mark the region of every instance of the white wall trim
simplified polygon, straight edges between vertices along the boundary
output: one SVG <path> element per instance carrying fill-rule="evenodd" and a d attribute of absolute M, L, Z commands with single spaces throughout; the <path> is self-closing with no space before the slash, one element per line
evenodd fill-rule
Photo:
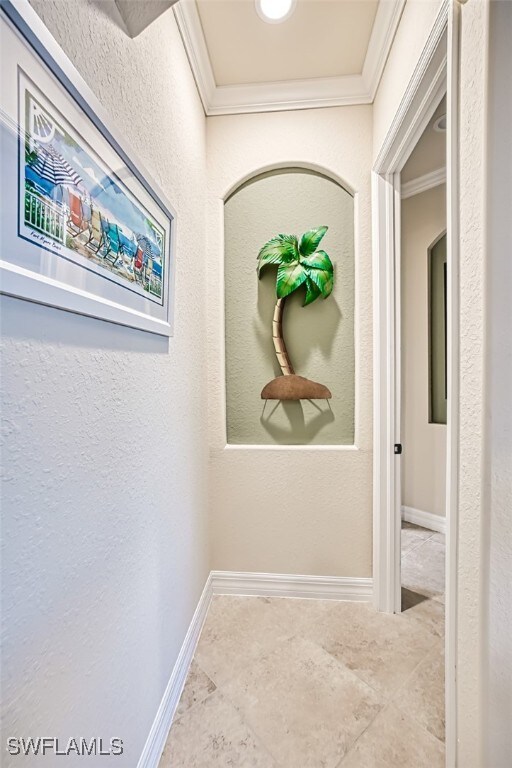
<path fill-rule="evenodd" d="M 304 109 L 371 104 L 371 97 L 366 88 L 362 75 L 348 75 L 338 77 L 283 81 L 272 83 L 258 83 L 246 85 L 216 86 L 213 100 L 206 109 L 207 116 L 295 110 Z"/>
<path fill-rule="evenodd" d="M 226 443 L 223 450 L 230 451 L 285 451 L 314 452 L 328 451 L 355 452 L 362 450 L 356 445 L 348 445 L 326 444 L 318 445 L 268 444 L 240 444 Z"/>
<path fill-rule="evenodd" d="M 410 523 L 421 526 L 427 529 L 443 533 L 446 533 L 446 518 L 442 516 L 426 511 L 402 505 L 401 510 L 401 515 L 402 519 Z"/>
<path fill-rule="evenodd" d="M 371 601 L 373 592 L 372 578 L 333 577 L 267 573 L 218 571 L 212 571 L 211 575 L 213 595 L 267 596 L 360 601 Z"/>
<path fill-rule="evenodd" d="M 184 641 L 173 669 L 145 745 L 136 768 L 158 768 L 160 760 L 188 672 L 210 604 L 212 596 L 212 581 L 211 574 L 209 574 L 192 619 Z"/>
<path fill-rule="evenodd" d="M 395 179 L 393 173 L 383 175 L 373 172 L 372 177 L 373 288 L 374 370 L 373 402 L 374 436 L 373 467 L 373 552 L 374 602 L 378 610 L 393 613 L 396 608 L 396 592 L 400 583 L 398 568 L 400 547 L 399 541 L 400 529 L 395 523 L 396 510 L 394 468 L 396 458 L 392 452 L 393 444 L 396 440 L 394 416 L 390 414 L 390 400 L 395 395 L 394 380 L 395 369 L 393 340 L 395 329 L 394 306 L 395 260 L 389 257 L 395 250 Z"/>
<path fill-rule="evenodd" d="M 390 50 L 407 0 L 398 0 L 394 2 L 380 2 L 374 22 L 370 39 L 363 67 L 362 76 L 373 103 Z"/>
<path fill-rule="evenodd" d="M 375 161 L 373 170 L 380 174 L 400 171 L 432 116 L 446 91 L 447 56 L 442 42 L 447 40 L 447 28 L 449 1 L 443 0 L 431 31 L 393 120 Z"/>
<path fill-rule="evenodd" d="M 208 114 L 215 95 L 216 85 L 198 11 L 195 2 L 179 2 L 172 7 L 195 80 L 205 113 Z"/>
<path fill-rule="evenodd" d="M 196 3 L 190 0 L 172 6 L 201 98 L 207 116 L 312 108 L 366 104 L 372 103 L 405 5 L 406 0 L 380 3 L 378 8 L 361 74 L 276 82 L 218 86 L 215 79 Z"/>
<path fill-rule="evenodd" d="M 401 198 L 406 199 L 446 183 L 446 168 L 442 167 L 431 172 L 406 182 L 401 185 Z"/>

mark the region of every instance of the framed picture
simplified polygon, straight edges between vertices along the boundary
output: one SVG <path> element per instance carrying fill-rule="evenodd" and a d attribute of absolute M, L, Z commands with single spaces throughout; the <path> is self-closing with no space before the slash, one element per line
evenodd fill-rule
<path fill-rule="evenodd" d="M 2 78 L 0 124 L 1 196 L 0 219 L 2 247 L 0 266 L 0 291 L 9 295 L 166 336 L 172 335 L 174 280 L 174 248 L 175 213 L 113 126 L 103 108 L 27 2 L 2 2 L 0 9 Z"/>

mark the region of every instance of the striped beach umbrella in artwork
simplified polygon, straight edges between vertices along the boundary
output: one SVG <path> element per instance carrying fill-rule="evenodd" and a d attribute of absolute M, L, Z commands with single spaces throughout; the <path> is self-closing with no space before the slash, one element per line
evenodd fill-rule
<path fill-rule="evenodd" d="M 33 123 L 30 133 L 32 134 L 35 139 L 39 138 L 43 141 L 48 141 L 52 139 L 55 132 L 55 126 L 53 122 L 43 110 L 30 99 L 31 103 L 31 112 Z"/>
<path fill-rule="evenodd" d="M 39 144 L 37 151 L 37 158 L 31 165 L 33 171 L 46 181 L 57 186 L 79 186 L 84 184 L 79 174 L 72 167 L 55 149 L 52 145 L 44 146 Z"/>

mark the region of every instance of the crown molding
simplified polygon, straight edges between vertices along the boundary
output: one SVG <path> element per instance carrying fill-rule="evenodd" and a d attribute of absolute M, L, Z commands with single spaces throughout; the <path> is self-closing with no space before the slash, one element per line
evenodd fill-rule
<path fill-rule="evenodd" d="M 366 104 L 372 103 L 405 5 L 406 0 L 381 0 L 378 7 L 362 72 L 361 74 L 266 83 L 217 86 L 215 79 L 197 7 L 194 0 L 181 0 L 173 9 L 205 112 L 207 116 L 288 110 Z"/>
<path fill-rule="evenodd" d="M 391 47 L 407 0 L 380 0 L 377 11 L 363 67 L 362 76 L 373 103 Z"/>
<path fill-rule="evenodd" d="M 217 88 L 196 3 L 184 0 L 173 5 L 173 10 L 195 80 L 206 115 L 210 114 L 209 110 L 214 99 L 216 88 Z"/>
<path fill-rule="evenodd" d="M 401 185 L 401 198 L 406 199 L 446 183 L 446 168 L 442 167 L 429 173 L 405 183 Z"/>
<path fill-rule="evenodd" d="M 447 85 L 446 74 L 447 70 L 448 20 L 448 12 L 451 0 L 442 0 L 435 21 L 395 115 L 379 151 L 373 167 L 374 173 L 381 174 L 386 169 L 393 168 L 399 171 L 405 163 L 403 148 L 408 147 L 412 151 L 446 92 Z M 415 112 L 419 118 L 412 124 L 407 124 L 406 115 Z M 402 165 L 397 167 L 399 157 Z"/>

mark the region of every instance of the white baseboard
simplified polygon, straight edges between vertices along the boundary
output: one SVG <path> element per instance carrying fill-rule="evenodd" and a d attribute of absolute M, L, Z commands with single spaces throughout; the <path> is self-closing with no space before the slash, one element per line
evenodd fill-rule
<path fill-rule="evenodd" d="M 407 506 L 401 506 L 401 516 L 403 520 L 437 532 L 446 533 L 446 518 L 426 511 L 417 509 Z"/>
<path fill-rule="evenodd" d="M 207 580 L 188 630 L 159 707 L 142 753 L 136 768 L 158 768 L 160 760 L 181 694 L 211 600 L 212 594 L 211 573 Z"/>
<path fill-rule="evenodd" d="M 246 572 L 211 571 L 213 595 L 269 596 L 321 599 L 366 601 L 372 600 L 373 590 L 373 579 L 367 578 L 333 577 Z"/>

